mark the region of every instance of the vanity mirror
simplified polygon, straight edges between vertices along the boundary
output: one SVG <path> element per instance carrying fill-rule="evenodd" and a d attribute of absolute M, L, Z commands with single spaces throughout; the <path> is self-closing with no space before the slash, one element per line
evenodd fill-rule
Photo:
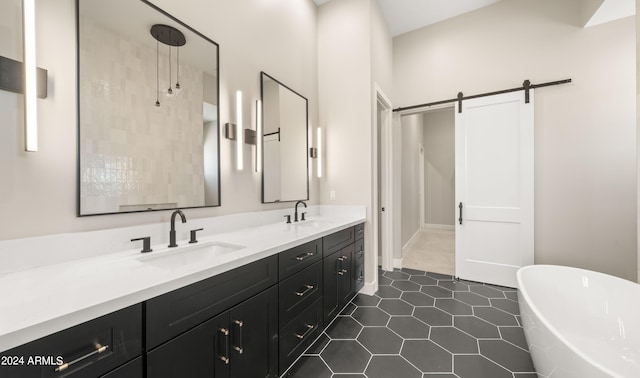
<path fill-rule="evenodd" d="M 262 71 L 261 76 L 261 85 L 263 132 L 263 167 L 262 202 L 266 203 L 305 200 L 309 200 L 308 163 L 308 103 L 307 99 Z"/>
<path fill-rule="evenodd" d="M 76 0 L 77 10 L 78 74 L 78 216 L 220 205 L 219 122 L 219 47 L 215 42 L 145 0 Z"/>

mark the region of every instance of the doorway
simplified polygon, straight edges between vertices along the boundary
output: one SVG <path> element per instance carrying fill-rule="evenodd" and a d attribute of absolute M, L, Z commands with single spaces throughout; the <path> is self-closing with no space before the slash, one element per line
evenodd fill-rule
<path fill-rule="evenodd" d="M 441 108 L 403 115 L 401 119 L 402 137 L 402 255 L 396 261 L 396 266 L 455 276 L 455 228 L 454 224 L 455 176 L 455 117 L 453 105 Z"/>

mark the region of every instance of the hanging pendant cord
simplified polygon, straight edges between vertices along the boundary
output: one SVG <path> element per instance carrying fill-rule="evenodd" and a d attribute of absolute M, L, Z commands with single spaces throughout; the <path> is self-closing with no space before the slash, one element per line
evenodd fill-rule
<path fill-rule="evenodd" d="M 175 84 L 176 89 L 180 89 L 179 76 L 179 54 L 180 56 L 179 52 L 180 50 L 178 45 L 177 50 L 177 75 L 176 86 Z"/>
<path fill-rule="evenodd" d="M 171 62 L 171 46 L 169 46 L 169 83 L 168 94 L 172 94 L 173 93 L 172 88 L 172 81 Z"/>
<path fill-rule="evenodd" d="M 156 94 L 156 106 L 160 106 L 159 97 L 159 43 L 157 39 L 156 42 L 157 43 L 156 50 L 156 89 L 157 87 Z"/>

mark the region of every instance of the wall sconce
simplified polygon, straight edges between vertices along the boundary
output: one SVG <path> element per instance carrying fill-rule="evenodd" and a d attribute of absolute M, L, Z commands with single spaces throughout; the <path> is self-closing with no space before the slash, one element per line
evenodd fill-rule
<path fill-rule="evenodd" d="M 262 141 L 263 137 L 262 126 L 262 104 L 260 100 L 256 100 L 256 137 L 257 135 L 256 144 L 256 172 L 261 172 L 262 164 Z"/>
<path fill-rule="evenodd" d="M 25 108 L 25 151 L 34 152 L 38 150 L 37 117 L 37 98 L 47 99 L 47 70 L 36 67 L 36 44 L 35 21 L 35 0 L 23 0 L 23 57 L 24 63 L 0 55 L 0 89 L 20 94 L 24 94 Z"/>
<path fill-rule="evenodd" d="M 320 178 L 322 177 L 322 164 L 321 153 L 322 139 L 322 135 L 321 128 L 317 128 L 317 148 L 311 147 L 309 152 L 311 158 L 317 159 L 317 177 Z"/>
<path fill-rule="evenodd" d="M 24 85 L 25 107 L 25 151 L 34 152 L 38 150 L 37 115 L 37 92 L 36 51 L 35 18 L 35 0 L 23 0 L 23 12 L 24 66 L 24 75 L 25 81 Z"/>
<path fill-rule="evenodd" d="M 242 132 L 242 95 L 241 91 L 236 91 L 236 124 L 230 123 L 225 123 L 225 137 L 230 140 L 235 140 L 237 148 L 237 154 L 236 158 L 237 162 L 237 170 L 243 170 L 243 154 L 244 132 Z"/>

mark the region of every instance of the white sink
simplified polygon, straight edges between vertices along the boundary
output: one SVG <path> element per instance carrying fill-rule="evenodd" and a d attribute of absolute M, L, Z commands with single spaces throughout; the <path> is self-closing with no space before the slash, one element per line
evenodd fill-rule
<path fill-rule="evenodd" d="M 136 258 L 139 261 L 145 264 L 165 269 L 177 269 L 193 265 L 197 265 L 213 263 L 218 258 L 223 255 L 239 250 L 246 247 L 219 242 L 206 242 L 200 244 L 186 245 L 186 246 L 160 250 L 147 253 Z"/>

